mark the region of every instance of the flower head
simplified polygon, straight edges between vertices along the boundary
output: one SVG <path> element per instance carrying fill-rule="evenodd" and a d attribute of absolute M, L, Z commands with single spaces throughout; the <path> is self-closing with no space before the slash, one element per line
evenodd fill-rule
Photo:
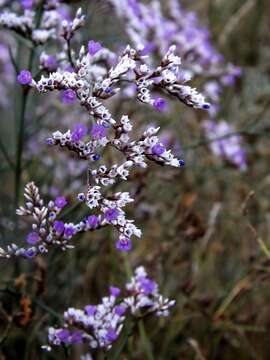
<path fill-rule="evenodd" d="M 72 132 L 72 137 L 71 137 L 73 142 L 77 142 L 83 138 L 87 133 L 87 126 L 84 124 L 79 123 L 75 125 Z"/>
<path fill-rule="evenodd" d="M 62 102 L 65 104 L 73 104 L 75 101 L 76 97 L 76 93 L 71 89 L 66 89 L 68 90 L 63 91 L 62 96 Z"/>
<path fill-rule="evenodd" d="M 121 290 L 119 288 L 111 286 L 110 289 L 110 295 L 114 297 L 118 297 L 120 294 Z"/>
<path fill-rule="evenodd" d="M 57 208 L 61 209 L 66 206 L 68 202 L 67 201 L 65 197 L 61 196 L 57 197 L 55 200 L 55 204 Z"/>
<path fill-rule="evenodd" d="M 71 238 L 74 234 L 75 233 L 74 229 L 71 225 L 67 225 L 66 227 L 65 225 L 64 234 L 67 238 Z"/>
<path fill-rule="evenodd" d="M 153 293 L 157 287 L 157 285 L 155 281 L 148 279 L 150 278 L 143 277 L 139 277 L 138 280 L 141 291 L 145 294 L 148 295 Z"/>
<path fill-rule="evenodd" d="M 96 42 L 92 40 L 90 40 L 88 44 L 88 50 L 89 54 L 93 56 L 94 55 L 99 51 L 102 49 L 102 45 L 98 42 Z"/>
<path fill-rule="evenodd" d="M 95 315 L 96 311 L 97 311 L 97 307 L 94 305 L 89 305 L 85 306 L 85 311 L 88 316 L 92 316 Z"/>
<path fill-rule="evenodd" d="M 98 124 L 94 124 L 91 130 L 91 134 L 93 138 L 97 140 L 101 139 L 106 136 L 106 128 L 103 126 Z"/>
<path fill-rule="evenodd" d="M 106 336 L 106 340 L 110 341 L 108 342 L 112 342 L 116 341 L 117 337 L 118 337 L 116 332 L 113 328 L 109 328 L 107 331 L 105 338 Z"/>
<path fill-rule="evenodd" d="M 90 215 L 87 219 L 88 224 L 90 227 L 91 228 L 96 228 L 99 224 L 99 218 L 95 215 Z"/>
<path fill-rule="evenodd" d="M 132 243 L 130 239 L 126 237 L 122 236 L 121 235 L 116 243 L 116 248 L 121 251 L 127 252 L 127 251 L 131 250 L 132 246 Z"/>
<path fill-rule="evenodd" d="M 125 314 L 126 310 L 126 308 L 122 305 L 116 305 L 114 309 L 115 313 L 119 316 L 121 316 Z"/>
<path fill-rule="evenodd" d="M 54 226 L 53 226 L 56 233 L 58 234 L 62 234 L 65 228 L 64 223 L 64 222 L 58 220 L 54 222 Z"/>
<path fill-rule="evenodd" d="M 119 211 L 115 208 L 110 208 L 105 211 L 105 219 L 110 222 L 117 220 L 118 214 L 119 216 Z"/>
<path fill-rule="evenodd" d="M 22 70 L 17 77 L 17 81 L 22 85 L 30 85 L 32 82 L 32 75 L 30 71 L 26 70 Z"/>
<path fill-rule="evenodd" d="M 161 156 L 166 150 L 163 144 L 159 143 L 157 144 L 156 144 L 151 148 L 152 154 L 156 155 L 157 156 Z"/>
<path fill-rule="evenodd" d="M 158 99 L 155 99 L 153 105 L 154 107 L 157 111 L 161 112 L 165 111 L 167 107 L 167 103 L 165 99 L 161 98 L 156 98 Z"/>
<path fill-rule="evenodd" d="M 38 233 L 34 231 L 30 233 L 29 233 L 27 237 L 27 243 L 31 245 L 36 245 L 41 239 Z"/>
<path fill-rule="evenodd" d="M 34 1 L 32 0 L 21 0 L 21 4 L 25 11 L 26 10 L 31 10 L 34 4 Z"/>

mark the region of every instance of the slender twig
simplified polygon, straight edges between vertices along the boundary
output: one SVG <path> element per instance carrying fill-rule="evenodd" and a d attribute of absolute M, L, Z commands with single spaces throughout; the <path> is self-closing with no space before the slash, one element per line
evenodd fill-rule
<path fill-rule="evenodd" d="M 0 150 L 3 156 L 4 157 L 11 168 L 13 171 L 15 168 L 15 166 L 9 155 L 5 146 L 2 142 L 0 138 Z"/>

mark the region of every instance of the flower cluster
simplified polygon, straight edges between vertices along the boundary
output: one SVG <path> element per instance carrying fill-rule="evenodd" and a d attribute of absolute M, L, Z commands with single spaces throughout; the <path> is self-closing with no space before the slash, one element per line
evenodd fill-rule
<path fill-rule="evenodd" d="M 39 190 L 33 182 L 26 185 L 24 194 L 25 198 L 25 206 L 18 209 L 16 214 L 29 218 L 33 221 L 31 230 L 26 237 L 26 247 L 20 247 L 14 243 L 8 246 L 6 250 L 1 248 L 0 255 L 2 257 L 9 258 L 12 256 L 21 256 L 30 259 L 40 254 L 43 254 L 48 252 L 49 247 L 53 245 L 58 246 L 63 250 L 74 247 L 70 244 L 70 240 L 78 233 L 95 230 L 100 228 L 106 226 L 106 220 L 102 220 L 100 216 L 91 215 L 76 224 L 71 222 L 67 223 L 59 219 L 61 211 L 65 208 L 68 202 L 66 198 L 62 196 L 58 196 L 55 200 L 45 204 L 40 195 Z"/>
<path fill-rule="evenodd" d="M 195 76 L 199 76 L 204 79 L 204 94 L 210 99 L 212 106 L 209 108 L 208 113 L 212 121 L 215 121 L 219 108 L 220 100 L 224 86 L 233 86 L 238 78 L 241 74 L 241 69 L 233 64 L 226 64 L 222 55 L 216 50 L 212 44 L 209 30 L 201 25 L 195 13 L 183 9 L 179 0 L 166 0 L 167 14 L 162 11 L 161 3 L 155 0 L 145 3 L 139 0 L 108 0 L 113 6 L 119 18 L 123 20 L 125 24 L 124 28 L 133 46 L 142 48 L 142 54 L 149 54 L 149 61 L 152 63 L 174 43 L 182 61 L 181 72 L 178 73 L 178 79 L 185 81 L 190 79 Z M 183 86 L 180 91 L 183 91 L 186 95 L 191 93 L 195 95 L 192 88 Z M 215 155 L 219 156 L 220 154 L 214 151 Z M 203 108 L 208 109 L 207 103 Z M 212 151 L 214 147 L 210 147 Z"/>
<path fill-rule="evenodd" d="M 213 153 L 227 161 L 237 167 L 243 171 L 247 169 L 246 153 L 242 146 L 242 140 L 240 135 L 236 133 L 235 128 L 224 121 L 219 122 L 218 124 L 210 120 L 207 121 L 204 121 L 204 127 L 206 135 L 210 142 L 210 146 L 213 152 Z"/>
<path fill-rule="evenodd" d="M 87 344 L 91 352 L 97 349 L 109 350 L 120 334 L 124 323 L 128 315 L 132 315 L 135 322 L 147 316 L 154 315 L 160 317 L 168 316 L 171 308 L 175 305 L 175 301 L 163 297 L 159 292 L 157 283 L 148 277 L 144 267 L 138 267 L 135 271 L 134 275 L 126 285 L 126 296 L 121 296 L 120 288 L 110 287 L 110 296 L 102 298 L 102 302 L 97 305 L 88 305 L 83 309 L 68 308 L 63 317 L 64 324 L 61 328 L 50 327 L 48 331 L 48 337 L 49 345 L 42 346 L 44 350 L 51 351 L 53 346 L 67 345 L 85 343 Z"/>

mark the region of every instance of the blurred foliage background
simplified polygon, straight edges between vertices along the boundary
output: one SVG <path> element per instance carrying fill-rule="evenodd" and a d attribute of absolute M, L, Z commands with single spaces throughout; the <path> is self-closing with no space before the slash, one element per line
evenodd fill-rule
<path fill-rule="evenodd" d="M 202 23 L 209 27 L 215 45 L 228 61 L 240 66 L 243 74 L 236 87 L 224 90 L 220 117 L 235 125 L 243 135 L 248 156 L 248 171 L 242 172 L 216 157 L 210 152 L 200 126 L 201 114 L 180 104 L 173 104 L 170 112 L 159 115 L 139 104 L 134 110 L 128 102 L 121 104 L 121 109 L 113 108 L 121 114 L 128 110 L 138 121 L 157 123 L 180 143 L 182 156 L 187 164 L 181 172 L 152 165 L 147 172 L 138 171 L 133 175 L 134 184 L 126 184 L 136 195 L 136 202 L 129 207 L 128 217 L 134 218 L 143 231 L 143 237 L 133 251 L 127 255 L 131 267 L 142 264 L 158 282 L 166 295 L 177 300 L 177 305 L 168 319 L 158 322 L 155 318 L 146 323 L 146 332 L 151 345 L 150 354 L 146 353 L 140 337 L 136 334 L 120 359 L 195 359 L 200 360 L 269 359 L 270 347 L 270 288 L 269 284 L 270 264 L 270 177 L 269 173 L 270 157 L 269 123 L 270 109 L 270 2 L 266 0 L 190 0 L 181 2 L 183 7 L 197 11 Z M 46 340 L 45 328 L 56 321 L 68 306 L 83 306 L 88 303 L 94 303 L 107 293 L 108 284 L 123 285 L 126 281 L 125 258 L 114 249 L 113 233 L 109 230 L 103 230 L 94 234 L 87 234 L 77 242 L 74 250 L 64 253 L 54 249 L 49 255 L 31 262 L 21 260 L 17 263 L 2 261 L 0 265 L 0 359 L 65 359 L 61 350 L 55 355 L 41 354 L 40 347 Z M 58 163 L 66 160 L 53 150 L 47 150 L 39 130 L 44 126 L 38 110 L 44 100 L 36 94 L 32 97 L 27 112 L 27 134 L 35 131 L 39 147 L 48 152 L 52 160 L 46 164 L 33 150 L 26 158 L 28 165 L 23 174 L 23 184 L 31 179 L 41 186 L 47 183 L 55 184 L 63 181 L 53 172 Z M 127 41 L 121 22 L 114 16 L 110 7 L 102 1 L 70 1 L 76 7 L 80 4 L 88 14 L 87 25 L 83 30 L 86 41 L 90 38 L 100 41 L 109 48 L 116 49 Z M 26 231 L 23 224 L 17 232 L 10 220 L 13 216 L 13 184 L 12 175 L 1 158 L 1 198 L 1 243 L 7 245 L 10 241 L 21 242 Z M 13 153 L 14 111 L 17 107 L 16 94 L 20 89 L 14 82 L 7 91 L 15 106 L 1 109 L 1 137 Z M 53 95 L 46 111 L 54 121 L 48 124 L 57 129 L 57 99 Z M 70 178 L 65 178 L 64 188 L 71 201 L 76 197 L 68 188 L 73 180 L 71 172 Z M 250 121 L 256 124 L 251 133 L 246 130 Z M 70 358 L 78 359 L 80 350 L 75 349 Z M 79 218 L 86 209 L 78 209 L 75 216 Z M 20 65 L 25 61 L 21 52 Z"/>

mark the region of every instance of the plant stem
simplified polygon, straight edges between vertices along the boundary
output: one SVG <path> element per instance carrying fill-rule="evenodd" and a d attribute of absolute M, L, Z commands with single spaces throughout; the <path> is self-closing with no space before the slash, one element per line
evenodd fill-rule
<path fill-rule="evenodd" d="M 22 156 L 24 144 L 24 140 L 25 120 L 25 114 L 27 99 L 28 91 L 24 89 L 23 88 L 23 92 L 21 100 L 20 108 L 20 112 L 18 124 L 18 131 L 17 142 L 16 157 L 15 178 L 15 190 L 14 209 L 18 208 L 18 203 L 20 194 L 21 184 L 22 162 Z"/>
<path fill-rule="evenodd" d="M 151 344 L 147 336 L 145 329 L 143 320 L 140 320 L 138 324 L 140 335 L 142 342 L 143 347 L 145 352 L 146 358 L 149 360 L 154 360 L 154 356 L 153 356 Z"/>
<path fill-rule="evenodd" d="M 3 157 L 4 157 L 11 168 L 13 171 L 15 168 L 14 164 L 9 155 L 5 146 L 2 142 L 0 138 L 0 150 L 2 153 Z"/>

